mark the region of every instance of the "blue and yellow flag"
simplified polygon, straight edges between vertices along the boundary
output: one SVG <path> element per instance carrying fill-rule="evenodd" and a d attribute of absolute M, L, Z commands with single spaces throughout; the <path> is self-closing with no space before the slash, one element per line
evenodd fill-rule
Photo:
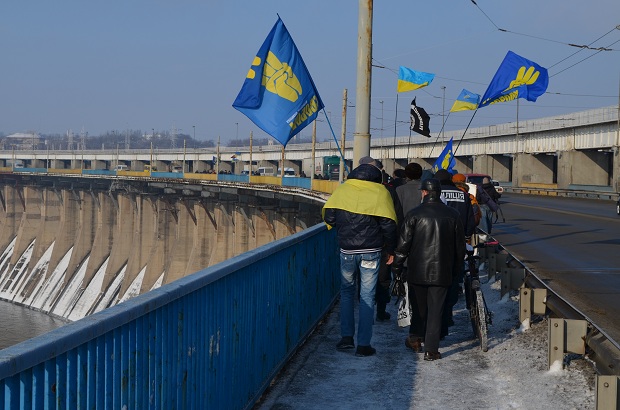
<path fill-rule="evenodd" d="M 465 89 L 463 89 L 450 110 L 450 112 L 455 112 L 469 110 L 474 110 L 477 108 L 480 101 L 480 95 L 471 92 Z"/>
<path fill-rule="evenodd" d="M 524 98 L 529 101 L 534 101 L 545 92 L 548 86 L 549 77 L 546 69 L 531 61 L 518 55 L 509 50 L 506 56 L 497 71 L 481 100 L 479 108 L 492 104 Z"/>
<path fill-rule="evenodd" d="M 279 18 L 262 45 L 253 61 L 244 83 L 232 106 L 243 113 L 260 128 L 284 145 L 317 117 L 318 113 L 324 106 L 305 64 L 282 20 Z"/>
<path fill-rule="evenodd" d="M 444 169 L 451 172 L 455 164 L 455 160 L 453 154 L 453 138 L 451 138 L 448 143 L 435 162 L 432 168 L 433 173 L 436 173 L 440 169 Z"/>
<path fill-rule="evenodd" d="M 397 92 L 403 92 L 415 90 L 424 87 L 428 85 L 433 81 L 435 74 L 423 72 L 416 71 L 402 66 L 400 66 L 399 70 L 399 74 L 397 88 Z"/>

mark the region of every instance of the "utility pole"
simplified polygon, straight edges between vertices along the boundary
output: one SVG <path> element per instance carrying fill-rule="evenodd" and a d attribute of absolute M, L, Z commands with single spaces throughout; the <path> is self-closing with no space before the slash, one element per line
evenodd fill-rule
<path fill-rule="evenodd" d="M 353 151 L 353 165 L 356 165 L 361 157 L 370 155 L 370 109 L 371 87 L 372 51 L 372 30 L 373 8 L 373 0 L 358 0 L 358 43 L 357 66 L 356 101 L 356 112 Z"/>
<path fill-rule="evenodd" d="M 342 118 L 341 139 L 341 144 L 342 156 L 340 160 L 339 178 L 339 182 L 342 183 L 344 177 L 345 161 L 344 157 L 346 148 L 346 124 L 347 102 L 347 98 L 348 92 L 346 87 L 343 92 Z"/>
<path fill-rule="evenodd" d="M 441 133 L 442 143 L 442 147 L 444 144 L 444 138 L 445 118 L 445 91 L 446 87 L 444 86 L 441 87 L 441 88 L 443 92 L 442 114 L 442 126 Z"/>

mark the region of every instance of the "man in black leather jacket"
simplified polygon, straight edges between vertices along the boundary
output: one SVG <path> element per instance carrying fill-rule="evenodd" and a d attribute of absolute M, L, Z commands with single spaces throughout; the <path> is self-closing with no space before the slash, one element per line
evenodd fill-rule
<path fill-rule="evenodd" d="M 375 296 L 382 251 L 388 254 L 387 265 L 392 263 L 396 238 L 396 215 L 392 199 L 388 191 L 382 183 L 382 174 L 378 168 L 370 164 L 362 164 L 352 171 L 345 182 L 336 189 L 325 204 L 323 210 L 323 216 L 325 223 L 336 228 L 340 250 L 341 274 L 341 299 L 340 304 L 341 338 L 336 347 L 339 351 L 355 348 L 353 337 L 355 333 L 354 308 L 354 300 L 357 295 L 356 284 L 358 276 L 360 285 L 360 297 L 356 356 L 372 356 L 376 350 L 370 345 L 374 320 L 374 312 Z"/>
<path fill-rule="evenodd" d="M 441 187 L 439 180 L 433 178 L 422 181 L 422 203 L 407 214 L 401 228 L 392 269 L 395 276 L 401 273 L 403 264 L 407 259 L 407 281 L 409 288 L 409 296 L 413 312 L 409 335 L 405 342 L 406 346 L 417 352 L 421 351 L 423 342 L 425 352 L 424 359 L 432 361 L 441 358 L 439 348 L 442 314 L 447 293 L 456 276 L 463 267 L 465 248 L 465 239 L 463 227 L 458 211 L 445 205 L 440 199 Z"/>

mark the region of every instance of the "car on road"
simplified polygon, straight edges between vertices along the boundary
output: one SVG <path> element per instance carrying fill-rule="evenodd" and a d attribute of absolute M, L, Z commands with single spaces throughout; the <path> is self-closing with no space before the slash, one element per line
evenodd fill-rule
<path fill-rule="evenodd" d="M 477 185 L 481 185 L 483 182 L 484 177 L 489 178 L 489 180 L 493 180 L 491 176 L 487 174 L 475 173 L 470 173 L 468 174 L 464 174 L 466 178 L 466 182 Z"/>
<path fill-rule="evenodd" d="M 492 180 L 492 185 L 493 183 L 494 187 L 500 196 L 504 193 L 504 188 L 502 187 L 498 181 Z"/>
<path fill-rule="evenodd" d="M 617 215 L 619 215 L 620 217 L 620 195 L 619 197 L 616 204 L 616 209 Z"/>

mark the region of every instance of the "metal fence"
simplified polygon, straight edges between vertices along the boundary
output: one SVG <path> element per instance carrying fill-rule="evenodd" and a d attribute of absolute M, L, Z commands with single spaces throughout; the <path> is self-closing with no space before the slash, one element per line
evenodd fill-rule
<path fill-rule="evenodd" d="M 167 409 L 182 408 L 218 408 L 237 409 L 251 407 L 281 368 L 332 306 L 339 291 L 339 264 L 335 233 L 320 224 L 288 237 L 248 252 L 41 336 L 0 351 L 0 403 L 4 409 L 133 408 Z"/>

